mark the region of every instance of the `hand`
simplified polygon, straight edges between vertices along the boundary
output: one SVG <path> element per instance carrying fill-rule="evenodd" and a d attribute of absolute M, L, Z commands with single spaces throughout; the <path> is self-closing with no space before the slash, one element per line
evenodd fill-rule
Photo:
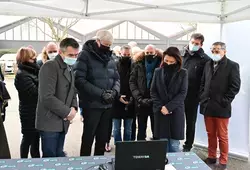
<path fill-rule="evenodd" d="M 142 106 L 148 107 L 152 105 L 152 99 L 146 98 L 144 99 L 139 99 L 138 103 L 139 102 Z"/>
<path fill-rule="evenodd" d="M 121 103 L 125 104 L 126 106 L 128 103 L 128 101 L 125 101 L 124 98 L 126 98 L 126 95 L 121 95 L 120 99 L 119 99 Z"/>
<path fill-rule="evenodd" d="M 164 106 L 162 106 L 161 113 L 164 115 L 168 115 L 169 113 L 168 109 Z"/>
<path fill-rule="evenodd" d="M 115 90 L 108 90 L 105 92 L 111 93 L 113 98 L 115 99 L 117 95 L 117 91 Z"/>
<path fill-rule="evenodd" d="M 82 115 L 80 115 L 80 121 L 83 122 L 84 120 L 84 119 Z"/>
<path fill-rule="evenodd" d="M 111 92 L 109 91 L 104 91 L 102 95 L 103 102 L 106 104 L 112 104 L 114 99 Z"/>
<path fill-rule="evenodd" d="M 68 116 L 67 115 L 67 120 L 72 121 L 76 115 L 77 112 L 75 108 L 73 107 L 71 107 L 71 110 Z"/>

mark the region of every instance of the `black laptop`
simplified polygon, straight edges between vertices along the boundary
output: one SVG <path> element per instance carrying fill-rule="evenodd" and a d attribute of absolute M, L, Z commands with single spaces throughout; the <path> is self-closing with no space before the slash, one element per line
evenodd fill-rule
<path fill-rule="evenodd" d="M 165 140 L 157 140 L 153 141 L 136 141 L 122 142 L 118 142 L 116 143 L 115 164 L 115 170 L 164 170 L 165 168 L 166 157 L 167 141 Z"/>

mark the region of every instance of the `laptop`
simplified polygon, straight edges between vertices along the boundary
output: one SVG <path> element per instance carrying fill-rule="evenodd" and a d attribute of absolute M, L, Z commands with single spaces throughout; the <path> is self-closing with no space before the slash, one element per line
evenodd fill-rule
<path fill-rule="evenodd" d="M 153 141 L 138 141 L 118 142 L 116 143 L 115 162 L 115 170 L 164 170 L 165 166 L 166 159 L 167 141 L 165 140 L 155 140 Z"/>

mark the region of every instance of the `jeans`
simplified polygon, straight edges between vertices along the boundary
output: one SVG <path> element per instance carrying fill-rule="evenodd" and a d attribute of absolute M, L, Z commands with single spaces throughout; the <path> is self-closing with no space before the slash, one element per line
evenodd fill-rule
<path fill-rule="evenodd" d="M 23 136 L 20 147 L 20 154 L 21 158 L 28 158 L 28 155 L 30 151 L 30 153 L 32 158 L 40 158 L 40 152 L 39 148 L 40 136 L 39 132 L 32 132 L 28 133 L 24 133 Z"/>
<path fill-rule="evenodd" d="M 180 145 L 180 141 L 178 140 L 172 139 L 168 139 L 167 146 L 167 153 L 172 152 L 180 152 L 180 147 L 179 149 Z"/>
<path fill-rule="evenodd" d="M 49 132 L 41 131 L 42 146 L 43 156 L 44 157 L 65 157 L 65 154 L 63 150 L 64 148 L 65 136 L 65 132 Z"/>
<path fill-rule="evenodd" d="M 124 121 L 124 131 L 123 140 L 125 141 L 129 141 L 131 140 L 132 128 L 133 119 L 123 119 Z M 114 129 L 114 137 L 115 143 L 121 141 L 122 141 L 121 134 L 121 125 L 122 119 L 113 119 Z"/>

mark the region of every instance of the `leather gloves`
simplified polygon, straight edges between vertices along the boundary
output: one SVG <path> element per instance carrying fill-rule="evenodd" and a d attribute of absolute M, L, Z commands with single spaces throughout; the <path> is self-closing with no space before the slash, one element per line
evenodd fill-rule
<path fill-rule="evenodd" d="M 152 104 L 152 99 L 146 98 L 142 99 L 139 99 L 138 102 L 140 106 L 145 107 L 150 107 Z"/>
<path fill-rule="evenodd" d="M 114 90 L 107 90 L 105 91 L 104 91 L 101 97 L 102 97 L 104 104 L 112 104 L 117 95 L 117 92 Z"/>

